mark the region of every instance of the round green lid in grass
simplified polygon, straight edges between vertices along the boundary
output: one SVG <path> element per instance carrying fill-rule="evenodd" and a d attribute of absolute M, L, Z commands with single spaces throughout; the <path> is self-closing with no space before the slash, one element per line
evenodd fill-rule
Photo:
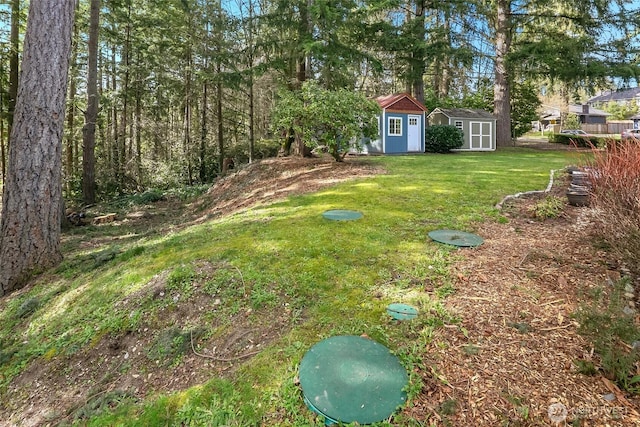
<path fill-rule="evenodd" d="M 406 393 L 402 390 L 408 382 L 408 375 L 398 359 L 385 346 L 366 338 L 358 336 L 336 336 L 324 340 L 314 345 L 305 355 L 300 363 L 299 378 L 305 401 L 312 410 L 326 417 L 328 421 L 335 422 L 368 424 L 387 419 L 401 405 L 406 402 Z"/>
<path fill-rule="evenodd" d="M 475 247 L 481 245 L 484 240 L 479 236 L 475 234 L 456 230 L 435 230 L 428 233 L 429 237 L 435 241 L 460 247 Z"/>
<path fill-rule="evenodd" d="M 321 215 L 325 218 L 330 220 L 339 221 L 356 220 L 362 218 L 363 214 L 361 212 L 350 210 L 341 210 L 337 209 L 335 210 L 330 210 L 326 211 Z"/>
<path fill-rule="evenodd" d="M 393 318 L 397 320 L 408 320 L 412 319 L 416 317 L 418 313 L 417 309 L 413 307 L 406 304 L 398 303 L 393 303 L 387 306 L 387 313 Z"/>

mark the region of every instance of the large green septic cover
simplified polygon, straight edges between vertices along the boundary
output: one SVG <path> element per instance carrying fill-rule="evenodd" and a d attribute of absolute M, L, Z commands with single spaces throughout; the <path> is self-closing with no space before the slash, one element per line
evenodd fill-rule
<path fill-rule="evenodd" d="M 311 409 L 327 418 L 328 424 L 335 422 L 368 424 L 387 419 L 401 405 L 406 401 L 406 393 L 402 390 L 408 382 L 408 375 L 398 359 L 384 346 L 367 338 L 356 336 L 336 336 L 324 340 L 314 345 L 305 355 L 300 363 L 299 378 L 305 401 Z"/>
<path fill-rule="evenodd" d="M 344 210 L 337 209 L 325 211 L 322 215 L 325 219 L 339 221 L 356 220 L 362 218 L 363 214 L 361 212 L 350 210 Z"/>
<path fill-rule="evenodd" d="M 479 236 L 475 234 L 462 231 L 452 230 L 435 230 L 428 233 L 429 237 L 435 241 L 460 247 L 475 247 L 480 245 L 483 243 L 483 239 Z"/>

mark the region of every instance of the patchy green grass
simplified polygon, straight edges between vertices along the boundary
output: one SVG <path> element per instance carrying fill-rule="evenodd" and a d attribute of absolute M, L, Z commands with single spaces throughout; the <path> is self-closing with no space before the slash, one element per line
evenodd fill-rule
<path fill-rule="evenodd" d="M 167 291 L 189 296 L 199 275 L 194 266 L 199 262 L 228 266 L 209 276 L 201 291 L 231 302 L 215 316 L 229 316 L 240 310 L 289 310 L 300 317 L 293 329 L 240 367 L 228 379 L 215 378 L 201 386 L 139 402 L 122 390 L 84 408 L 83 425 L 223 425 L 234 426 L 271 425 L 298 426 L 323 424 L 303 404 L 299 388 L 293 384 L 298 363 L 308 348 L 319 340 L 337 334 L 365 334 L 391 348 L 410 371 L 409 398 L 419 393 L 423 351 L 434 330 L 444 324 L 457 322 L 443 308 L 441 300 L 455 290 L 448 272 L 450 264 L 460 256 L 458 250 L 431 242 L 426 235 L 431 230 L 445 228 L 473 231 L 476 222 L 504 220 L 493 206 L 507 194 L 546 188 L 550 171 L 577 162 L 569 153 L 510 150 L 489 153 L 380 157 L 369 159 L 387 168 L 387 174 L 340 184 L 327 189 L 221 218 L 177 232 L 158 233 L 151 230 L 136 230 L 127 225 L 73 229 L 66 237 L 65 261 L 42 282 L 0 300 L 0 392 L 4 400 L 9 383 L 35 360 L 68 357 L 97 343 L 101 338 L 138 330 L 144 317 L 163 304 L 152 298 L 143 299 L 134 311 L 118 303 L 144 289 L 155 275 L 168 271 Z M 157 329 L 154 344 L 147 350 L 150 359 L 169 356 L 171 366 L 181 363 L 181 355 L 190 350 L 185 329 Z M 419 308 L 421 314 L 415 321 L 397 324 L 386 317 L 385 306 L 392 302 L 406 302 Z M 353 209 L 363 212 L 364 218 L 351 222 L 330 222 L 320 215 L 327 209 Z M 102 237 L 99 247 L 82 248 L 81 241 L 83 236 Z M 202 335 L 215 333 L 204 325 L 190 325 Z M 400 415 L 393 425 L 413 425 Z"/>

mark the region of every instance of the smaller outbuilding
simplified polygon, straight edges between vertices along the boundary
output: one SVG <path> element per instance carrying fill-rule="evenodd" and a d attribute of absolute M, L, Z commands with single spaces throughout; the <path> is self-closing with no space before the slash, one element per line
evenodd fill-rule
<path fill-rule="evenodd" d="M 421 153 L 425 152 L 425 145 L 426 107 L 410 95 L 406 93 L 402 93 L 375 98 L 382 110 L 379 120 L 379 137 L 375 140 L 362 141 L 362 152 L 370 154 L 390 154 Z"/>
<path fill-rule="evenodd" d="M 454 151 L 492 151 L 496 149 L 496 117 L 491 113 L 480 109 L 458 108 L 436 108 L 427 117 L 430 126 L 437 125 L 450 125 L 459 128 L 464 133 L 464 143 L 462 147 Z"/>

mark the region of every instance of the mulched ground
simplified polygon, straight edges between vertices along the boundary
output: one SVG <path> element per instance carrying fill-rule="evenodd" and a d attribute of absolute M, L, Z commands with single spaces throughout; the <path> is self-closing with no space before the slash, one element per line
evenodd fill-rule
<path fill-rule="evenodd" d="M 560 218 L 543 221 L 533 218 L 530 209 L 542 195 L 507 202 L 503 209 L 510 218 L 509 224 L 481 223 L 476 232 L 486 240 L 479 248 L 461 250 L 464 260 L 456 264 L 453 273 L 457 279 L 456 292 L 445 300 L 445 307 L 461 319 L 460 325 L 450 325 L 440 330 L 429 348 L 425 349 L 428 370 L 422 373 L 427 387 L 409 412 L 412 416 L 445 426 L 531 426 L 554 425 L 607 426 L 640 426 L 640 398 L 627 396 L 602 375 L 588 376 L 579 373 L 574 360 L 592 361 L 598 366 L 598 357 L 577 330 L 578 324 L 572 317 L 588 290 L 602 286 L 620 278 L 620 272 L 609 268 L 607 254 L 593 248 L 588 209 L 566 205 Z M 551 191 L 561 198 L 565 187 L 560 184 Z"/>

